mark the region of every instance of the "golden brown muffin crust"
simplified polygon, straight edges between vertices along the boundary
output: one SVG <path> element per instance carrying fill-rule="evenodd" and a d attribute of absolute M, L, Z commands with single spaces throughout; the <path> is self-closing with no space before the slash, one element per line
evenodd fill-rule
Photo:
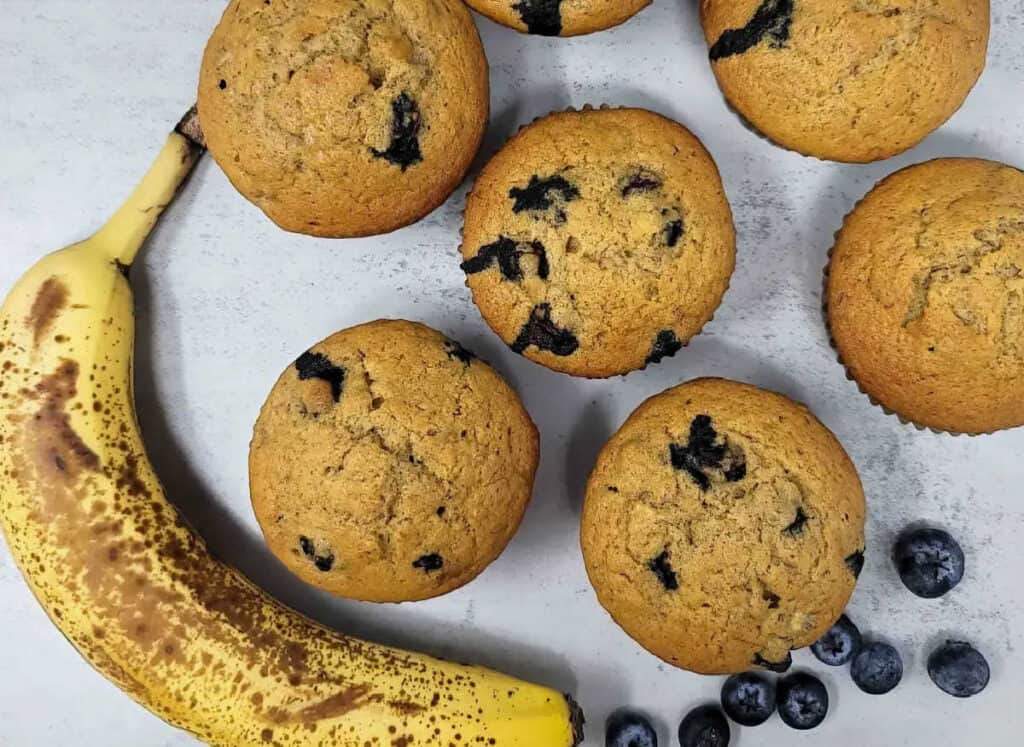
<path fill-rule="evenodd" d="M 203 60 L 199 88 L 199 112 L 211 154 L 239 190 L 286 230 L 322 236 L 357 236 L 383 233 L 415 221 L 439 205 L 461 181 L 478 148 L 489 118 L 488 66 L 472 16 L 459 0 L 286 0 L 233 0 L 209 41 Z"/>
<path fill-rule="evenodd" d="M 339 332 L 315 346 L 282 374 L 259 415 L 250 452 L 250 478 L 253 506 L 271 551 L 307 583 L 346 597 L 372 601 L 409 601 L 441 595 L 469 582 L 502 552 L 518 527 L 531 494 L 538 458 L 538 433 L 518 397 L 498 373 L 453 341 L 422 324 L 391 320 L 368 323 Z"/>
<path fill-rule="evenodd" d="M 588 574 L 600 601 L 620 626 L 649 651 L 675 666 L 705 674 L 741 672 L 755 666 L 784 666 L 790 650 L 814 643 L 844 610 L 863 564 L 865 508 L 863 492 L 855 468 L 836 438 L 804 407 L 782 396 L 749 385 L 718 379 L 698 379 L 665 391 L 641 404 L 603 449 L 588 483 L 582 519 L 581 540 Z"/>
<path fill-rule="evenodd" d="M 875 187 L 847 218 L 838 236 L 829 267 L 827 302 L 829 326 L 841 358 L 862 389 L 878 403 L 919 425 L 952 432 L 981 433 L 1024 424 L 1024 172 L 1000 163 L 973 159 L 941 159 L 910 167 L 892 175 Z"/>

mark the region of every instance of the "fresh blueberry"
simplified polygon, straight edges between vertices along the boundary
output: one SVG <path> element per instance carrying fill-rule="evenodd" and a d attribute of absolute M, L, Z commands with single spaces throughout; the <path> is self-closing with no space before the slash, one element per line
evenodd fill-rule
<path fill-rule="evenodd" d="M 779 680 L 777 687 L 778 712 L 783 722 L 794 729 L 805 730 L 813 729 L 823 722 L 828 712 L 829 699 L 827 690 L 822 682 L 812 675 L 804 672 L 798 672 Z"/>
<path fill-rule="evenodd" d="M 884 694 L 895 688 L 903 677 L 903 665 L 901 656 L 895 648 L 885 643 L 874 642 L 864 646 L 854 659 L 851 669 L 852 678 L 859 688 L 866 693 L 877 695 Z"/>
<path fill-rule="evenodd" d="M 730 740 L 730 729 L 727 721 L 721 710 L 717 706 L 707 705 L 696 708 L 687 715 L 680 724 L 678 737 L 681 747 L 727 747 Z"/>
<path fill-rule="evenodd" d="M 657 747 L 657 734 L 647 718 L 636 712 L 627 710 L 623 710 L 612 714 L 606 724 L 606 747 Z"/>
<path fill-rule="evenodd" d="M 860 631 L 852 621 L 844 614 L 839 619 L 818 641 L 811 645 L 811 651 L 818 660 L 829 666 L 840 666 L 847 663 L 858 654 L 862 647 L 862 639 Z"/>
<path fill-rule="evenodd" d="M 966 698 L 978 694 L 987 686 L 990 676 L 989 666 L 983 655 L 967 642 L 948 641 L 930 655 L 927 664 L 928 673 L 933 682 L 943 691 L 958 698 Z"/>
<path fill-rule="evenodd" d="M 723 685 L 721 695 L 722 706 L 726 714 L 734 721 L 743 726 L 757 726 L 767 721 L 775 710 L 775 685 L 765 677 L 757 673 L 748 672 L 730 676 Z"/>
<path fill-rule="evenodd" d="M 962 579 L 964 572 L 964 554 L 959 544 L 946 532 L 938 529 L 923 528 L 905 532 L 899 537 L 894 550 L 894 561 L 904 585 L 913 593 L 924 598 L 938 598 L 954 588 Z"/>

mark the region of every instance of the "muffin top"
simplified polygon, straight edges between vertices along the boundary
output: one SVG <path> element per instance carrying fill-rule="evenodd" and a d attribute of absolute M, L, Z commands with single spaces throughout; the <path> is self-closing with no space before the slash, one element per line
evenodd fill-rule
<path fill-rule="evenodd" d="M 470 11 L 459 0 L 296 0 L 268 3 L 263 0 L 232 0 L 205 51 L 199 83 L 199 113 L 210 152 L 240 192 L 287 230 L 322 236 L 358 236 L 387 232 L 418 219 L 441 203 L 462 179 L 480 143 L 488 118 L 488 66 Z"/>
<path fill-rule="evenodd" d="M 254 510 L 271 549 L 286 566 L 308 583 L 343 596 L 372 601 L 420 600 L 448 592 L 476 577 L 504 548 L 519 525 L 529 499 L 538 461 L 538 433 L 515 392 L 492 368 L 458 344 L 424 325 L 386 319 L 347 329 L 314 346 L 280 376 L 260 413 L 250 451 L 250 481 Z"/>
<path fill-rule="evenodd" d="M 890 176 L 874 188 L 847 218 L 838 236 L 829 267 L 827 303 L 830 330 L 842 360 L 855 380 L 876 402 L 919 425 L 952 432 L 982 433 L 1024 424 L 1024 172 L 1000 163 L 971 159 L 943 159 L 909 167 Z"/>
<path fill-rule="evenodd" d="M 584 34 L 609 28 L 622 23 L 650 4 L 650 0 L 465 0 L 469 6 L 493 20 L 508 27 L 533 34 L 552 36 L 570 36 Z"/>
<path fill-rule="evenodd" d="M 864 561 L 865 501 L 856 470 L 838 441 L 806 408 L 778 394 L 722 379 L 699 379 L 665 391 L 642 404 L 604 447 L 588 482 L 582 519 L 581 538 L 587 571 L 599 600 L 621 627 L 649 651 L 675 666 L 702 673 L 734 673 L 758 666 L 782 671 L 789 665 L 790 650 L 814 643 L 843 612 Z"/>
<path fill-rule="evenodd" d="M 711 318 L 728 284 L 734 266 L 735 240 L 730 208 L 714 161 L 696 138 L 682 126 L 653 112 L 637 109 L 587 110 L 550 114 L 523 129 L 485 166 L 468 199 L 462 245 L 463 267 L 475 301 L 489 325 L 515 351 L 554 370 L 587 377 L 604 377 L 629 372 L 673 354 Z"/>
<path fill-rule="evenodd" d="M 714 72 L 730 104 L 772 141 L 804 154 L 837 161 L 866 162 L 886 158 L 910 148 L 946 121 L 959 108 L 984 68 L 989 32 L 989 0 L 702 0 L 702 21 Z"/>

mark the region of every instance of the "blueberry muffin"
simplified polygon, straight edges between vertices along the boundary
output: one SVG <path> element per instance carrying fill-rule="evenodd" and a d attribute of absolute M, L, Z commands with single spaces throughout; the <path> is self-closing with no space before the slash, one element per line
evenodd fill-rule
<path fill-rule="evenodd" d="M 456 342 L 423 325 L 405 321 L 376 321 L 339 332 L 300 356 L 279 378 L 260 414 L 250 451 L 250 478 L 253 507 L 270 548 L 285 565 L 306 582 L 345 597 L 371 601 L 410 601 L 441 595 L 469 582 L 500 554 L 517 529 L 530 497 L 538 461 L 538 433 L 515 392 L 494 370 Z"/>
<path fill-rule="evenodd" d="M 730 208 L 715 163 L 699 141 L 679 123 L 641 109 L 587 109 L 552 114 L 524 128 L 486 165 L 468 198 L 462 244 L 462 263 L 473 298 L 488 324 L 513 350 L 549 368 L 579 376 L 602 377 L 623 374 L 674 354 L 710 320 L 728 285 L 735 261 L 735 238 Z"/>
<path fill-rule="evenodd" d="M 574 36 L 602 30 L 621 24 L 650 4 L 650 0 L 465 0 L 469 6 L 498 23 L 523 32 L 549 36 Z"/>
<path fill-rule="evenodd" d="M 826 287 L 827 317 L 833 340 L 850 375 L 874 401 L 917 425 L 950 432 L 980 434 L 1024 424 L 1024 172 L 1001 163 L 971 159 L 944 159 L 913 166 L 895 173 L 877 185 L 849 215 L 835 242 Z"/>
<path fill-rule="evenodd" d="M 989 32 L 989 0 L 768 0 L 701 0 L 702 18 L 713 70 L 729 103 L 750 123 L 773 141 L 806 155 L 846 162 L 869 162 L 893 156 L 917 144 L 959 109 L 984 68 Z"/>
<path fill-rule="evenodd" d="M 211 154 L 238 190 L 285 230 L 327 237 L 351 237 L 384 233 L 416 221 L 442 203 L 463 178 L 479 146 L 488 120 L 488 66 L 471 14 L 460 0 L 405 0 L 398 4 L 379 0 L 291 1 L 232 0 L 206 48 L 200 75 L 198 109 Z"/>
<path fill-rule="evenodd" d="M 582 519 L 581 540 L 587 571 L 600 602 L 624 630 L 649 651 L 675 666 L 705 674 L 737 673 L 755 666 L 784 672 L 791 660 L 790 650 L 810 645 L 823 635 L 843 612 L 864 562 L 865 501 L 857 472 L 839 442 L 806 408 L 776 393 L 721 379 L 702 379 L 679 385 L 644 402 L 603 448 L 588 482 Z"/>

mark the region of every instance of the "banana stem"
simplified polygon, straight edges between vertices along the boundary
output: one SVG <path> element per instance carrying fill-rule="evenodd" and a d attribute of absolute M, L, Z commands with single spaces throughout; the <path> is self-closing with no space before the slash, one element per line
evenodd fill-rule
<path fill-rule="evenodd" d="M 179 188 L 188 176 L 203 153 L 201 134 L 197 136 L 197 120 L 194 108 L 169 137 L 150 169 L 127 200 L 91 240 L 89 246 L 103 252 L 109 260 L 129 268 L 164 211 L 173 200 Z"/>

